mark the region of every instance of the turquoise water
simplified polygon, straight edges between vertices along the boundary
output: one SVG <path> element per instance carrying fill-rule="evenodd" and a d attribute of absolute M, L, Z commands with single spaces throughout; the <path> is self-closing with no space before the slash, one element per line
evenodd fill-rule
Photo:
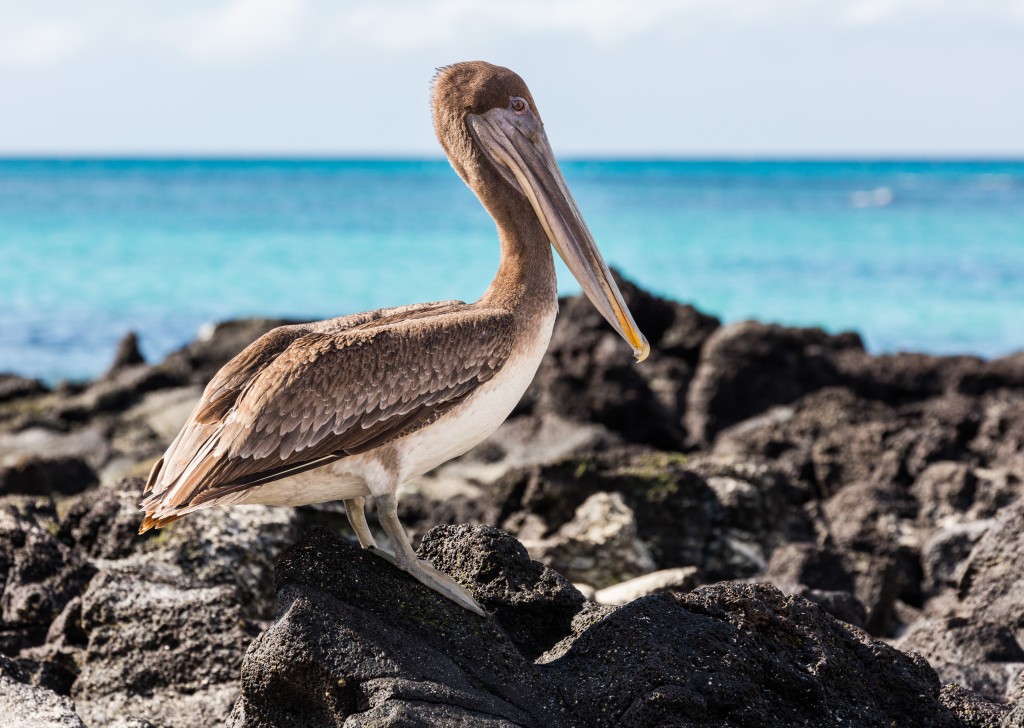
<path fill-rule="evenodd" d="M 0 369 L 53 379 L 93 376 L 107 365 L 117 340 L 128 329 L 138 330 L 145 355 L 155 359 L 191 338 L 205 321 L 248 315 L 322 317 L 387 305 L 447 298 L 474 299 L 484 290 L 498 264 L 493 223 L 444 161 L 374 161 L 0 160 Z M 1002 162 L 578 161 L 562 165 L 575 197 L 608 261 L 645 286 L 733 321 L 748 318 L 860 331 L 872 351 L 913 350 L 998 356 L 1024 347 L 1024 162 Z M 563 291 L 576 292 L 575 282 L 560 268 Z"/>

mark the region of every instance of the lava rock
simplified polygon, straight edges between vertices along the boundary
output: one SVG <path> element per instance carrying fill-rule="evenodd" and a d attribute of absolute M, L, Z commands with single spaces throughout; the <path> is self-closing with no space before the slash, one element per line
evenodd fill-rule
<path fill-rule="evenodd" d="M 696 443 L 708 446 L 721 430 L 765 411 L 773 406 L 789 403 L 809 392 L 839 383 L 841 379 L 834 360 L 837 354 L 844 351 L 864 352 L 860 337 L 852 333 L 831 336 L 820 329 L 798 329 L 747 321 L 726 326 L 714 332 L 702 350 L 700 361 L 689 389 L 686 421 L 689 433 Z"/>
<path fill-rule="evenodd" d="M 714 452 L 737 457 L 756 456 L 770 458 L 788 474 L 813 486 L 822 498 L 827 498 L 851 483 L 876 483 L 909 486 L 932 464 L 942 461 L 959 461 L 968 466 L 985 461 L 975 449 L 981 413 L 981 403 L 958 395 L 897 407 L 860 397 L 849 388 L 829 387 L 806 395 L 788 405 L 776 407 L 721 432 L 714 443 Z"/>
<path fill-rule="evenodd" d="M 851 591 L 837 590 L 826 590 L 802 587 L 792 592 L 795 596 L 800 596 L 820 606 L 835 618 L 860 628 L 865 628 L 868 616 L 867 611 L 862 602 Z"/>
<path fill-rule="evenodd" d="M 9 464 L 0 467 L 0 495 L 18 494 L 44 496 L 53 495 L 69 495 L 79 493 L 97 484 L 98 478 L 94 470 L 81 458 L 73 456 L 52 456 L 24 455 Z"/>
<path fill-rule="evenodd" d="M 557 643 L 570 630 L 572 621 L 584 605 L 584 598 L 561 574 L 531 559 L 522 544 L 507 534 L 493 527 L 449 527 L 434 528 L 424 539 L 419 554 L 463 584 L 472 584 L 474 597 L 490 611 L 527 658 L 534 659 Z"/>
<path fill-rule="evenodd" d="M 31 685 L 23 669 L 10 659 L 0 655 L 0 715 L 4 724 L 10 726 L 45 726 L 49 728 L 85 728 L 85 725 L 75 712 L 74 705 L 70 699 L 45 688 Z"/>
<path fill-rule="evenodd" d="M 32 505 L 22 508 L 9 504 L 0 507 L 0 626 L 3 652 L 14 654 L 24 648 L 42 643 L 52 621 L 71 599 L 80 592 L 96 572 L 95 567 L 52 535 L 57 530 L 56 515 L 51 505 L 44 503 L 39 509 Z"/>
<path fill-rule="evenodd" d="M 150 559 L 159 559 L 187 576 L 190 584 L 215 586 L 220 585 L 229 586 L 238 593 L 240 610 L 245 617 L 253 619 L 268 619 L 275 613 L 274 582 L 274 561 L 299 536 L 301 515 L 292 509 L 250 505 L 231 509 L 214 509 L 198 512 L 179 522 L 167 533 L 159 549 Z"/>
<path fill-rule="evenodd" d="M 998 390 L 985 393 L 980 399 L 981 415 L 977 433 L 970 444 L 971 450 L 977 453 L 983 462 L 989 465 L 1001 465 L 1012 466 L 1019 473 L 1024 466 L 1024 390 Z"/>
<path fill-rule="evenodd" d="M 140 364 L 115 370 L 108 375 L 91 383 L 81 392 L 53 403 L 52 412 L 61 426 L 73 426 L 90 421 L 98 416 L 120 413 L 139 402 L 146 393 L 181 385 L 182 381 L 160 368 Z"/>
<path fill-rule="evenodd" d="M 572 519 L 579 505 L 597 492 L 617 492 L 635 516 L 637 532 L 646 544 L 657 568 L 697 566 L 706 580 L 747 578 L 763 571 L 772 549 L 793 538 L 811 539 L 815 528 L 802 505 L 810 495 L 771 468 L 759 463 L 738 463 L 725 458 L 698 458 L 690 461 L 684 455 L 635 449 L 620 449 L 517 471 L 499 481 L 497 488 L 504 493 L 498 525 L 532 539 L 550 537 Z"/>
<path fill-rule="evenodd" d="M 547 353 L 532 384 L 517 409 L 517 413 L 554 414 L 581 422 L 601 424 L 630 442 L 674 450 L 681 449 L 686 438 L 683 423 L 687 388 L 703 344 L 720 323 L 718 319 L 701 313 L 694 308 L 651 295 L 613 272 L 625 299 L 640 329 L 647 337 L 651 346 L 650 358 L 638 367 L 629 349 L 588 300 L 581 296 L 563 299 Z"/>
<path fill-rule="evenodd" d="M 902 353 L 874 356 L 846 352 L 837 359 L 837 369 L 842 373 L 845 384 L 862 396 L 895 404 L 906 403 L 958 392 L 976 393 L 987 385 L 1006 382 L 1007 378 L 999 377 L 999 369 L 990 369 L 982 359 L 970 356 L 937 356 L 913 353 Z M 986 373 L 991 373 L 988 379 L 983 378 Z"/>
<path fill-rule="evenodd" d="M 145 547 L 161 535 L 155 530 L 141 535 L 137 533 L 141 518 L 139 502 L 145 483 L 141 478 L 128 478 L 118 483 L 115 487 L 103 488 L 76 499 L 68 509 L 60 523 L 58 537 L 62 542 L 82 555 L 95 559 L 121 559 L 143 551 Z"/>
<path fill-rule="evenodd" d="M 87 643 L 79 658 L 81 672 L 72 690 L 81 715 L 90 722 L 102 723 L 114 714 L 124 715 L 127 709 L 151 717 L 160 714 L 176 716 L 173 724 L 203 723 L 190 701 L 176 701 L 175 694 L 204 695 L 191 702 L 208 703 L 207 716 L 222 721 L 237 693 L 235 683 L 243 652 L 256 633 L 255 625 L 243 617 L 239 592 L 226 586 L 188 588 L 182 585 L 180 575 L 151 564 L 140 564 L 133 569 L 124 566 L 98 573 L 82 596 L 81 627 Z"/>
<path fill-rule="evenodd" d="M 573 518 L 565 524 L 550 538 L 527 544 L 532 556 L 537 560 L 550 566 L 571 580 L 589 584 L 599 589 L 655 570 L 656 566 L 647 545 L 638 537 L 635 515 L 618 492 L 598 492 L 587 498 L 577 509 Z"/>
<path fill-rule="evenodd" d="M 153 564 L 168 567 L 182 575 L 182 584 L 208 586 L 226 585 L 238 590 L 242 607 L 247 617 L 258 619 L 271 617 L 275 611 L 273 564 L 277 556 L 298 537 L 300 524 L 311 517 L 309 513 L 290 509 L 256 506 L 199 511 L 165 529 L 136 534 L 142 517 L 138 505 L 144 485 L 142 478 L 126 478 L 113 487 L 105 488 L 75 500 L 59 524 L 58 538 L 81 554 L 96 559 L 124 559 L 137 556 Z"/>
<path fill-rule="evenodd" d="M 975 620 L 1002 624 L 1012 631 L 1019 643 L 1024 644 L 1024 539 L 1020 538 L 1024 530 L 1024 503 L 1018 503 L 1006 511 L 973 548 L 963 570 L 958 588 L 959 599 Z"/>
<path fill-rule="evenodd" d="M 958 719 L 938 703 L 939 682 L 924 660 L 905 655 L 830 617 L 823 609 L 799 597 L 787 597 L 771 586 L 720 584 L 699 588 L 688 594 L 661 594 L 644 598 L 618 609 L 585 631 L 551 666 L 568 707 L 581 726 L 711 725 L 776 726 L 858 725 L 959 725 Z M 852 696 L 870 696 L 866 701 Z"/>
<path fill-rule="evenodd" d="M 965 463 L 950 461 L 940 461 L 930 465 L 915 479 L 910 491 L 919 504 L 918 522 L 925 527 L 934 526 L 944 519 L 960 519 L 968 510 L 974 501 L 978 486 L 978 480 L 975 470 Z"/>
<path fill-rule="evenodd" d="M 955 617 L 946 619 L 920 620 L 914 623 L 896 644 L 901 650 L 917 652 L 926 657 L 944 682 L 957 683 L 991 700 L 1004 701 L 1017 676 L 1024 671 L 1024 652 L 1011 631 L 1004 624 Z"/>
<path fill-rule="evenodd" d="M 119 342 L 113 360 L 105 375 L 108 377 L 121 370 L 143 364 L 145 364 L 145 360 L 139 349 L 137 334 L 133 331 L 129 331 Z"/>
<path fill-rule="evenodd" d="M 921 559 L 924 577 L 923 588 L 926 596 L 933 596 L 947 589 L 956 588 L 964 564 L 977 542 L 987 533 L 995 521 L 991 519 L 965 523 L 960 523 L 936 530 L 921 547 Z"/>
<path fill-rule="evenodd" d="M 531 726 L 638 726 L 659 725 L 816 726 L 826 722 L 845 725 L 962 726 L 958 717 L 940 702 L 940 683 L 923 659 L 902 653 L 833 618 L 814 604 L 764 585 L 720 584 L 684 594 L 655 594 L 616 609 L 585 604 L 568 583 L 528 558 L 524 549 L 510 537 L 488 527 L 448 527 L 428 532 L 421 552 L 467 587 L 495 616 L 481 619 L 445 600 L 406 575 L 325 530 L 313 531 L 279 559 L 280 610 L 277 621 L 252 644 L 243 663 L 241 696 L 232 715 L 232 725 L 381 725 L 392 719 L 404 725 Z M 534 652 L 537 646 L 522 629 L 520 605 L 529 604 L 533 590 L 540 601 L 559 600 L 572 619 L 542 626 L 564 634 L 561 641 L 532 661 L 521 649 Z"/>
<path fill-rule="evenodd" d="M 787 405 L 776 407 L 722 431 L 714 442 L 713 453 L 738 459 L 756 457 L 770 460 L 792 478 L 808 483 L 820 498 L 826 498 L 848 482 L 882 482 L 896 474 L 899 468 L 885 453 L 884 431 L 895 432 L 900 429 L 896 411 L 883 403 L 868 401 L 843 388 L 829 387 L 809 394 Z M 856 443 L 851 444 L 835 434 L 842 429 L 848 435 L 861 428 L 867 430 L 856 437 Z"/>
<path fill-rule="evenodd" d="M 420 585 L 411 577 L 327 531 L 314 529 L 278 560 L 279 615 L 275 624 L 255 641 L 247 653 L 242 668 L 242 695 L 232 715 L 231 726 L 290 726 L 339 725 L 351 716 L 367 711 L 415 716 L 421 725 L 459 724 L 470 712 L 478 717 L 464 725 L 501 725 L 500 721 L 522 726 L 565 725 L 564 713 L 532 667 L 497 621 L 478 617 Z M 507 545 L 496 554 L 518 556 L 512 563 L 490 560 L 481 573 L 495 593 L 518 592 L 539 578 L 555 596 L 572 588 L 567 582 L 546 574 L 540 565 L 531 568 L 524 549 Z M 422 552 L 443 557 L 437 561 L 460 562 L 455 574 L 474 569 L 480 556 L 473 541 L 453 545 L 455 553 L 446 555 L 440 544 L 430 545 L 432 531 L 425 536 Z M 370 724 L 369 716 L 360 716 L 363 725 Z M 578 593 L 574 601 L 581 606 L 584 599 Z M 480 537 L 494 539 L 486 531 Z"/>
<path fill-rule="evenodd" d="M 46 393 L 48 389 L 41 381 L 9 373 L 0 373 L 0 403 L 11 401 L 19 398 Z"/>
<path fill-rule="evenodd" d="M 807 542 L 793 542 L 780 547 L 773 554 L 765 573 L 759 578 L 772 584 L 787 593 L 799 595 L 819 605 L 835 617 L 858 627 L 864 628 L 868 621 L 868 610 L 856 592 L 869 596 L 881 593 L 885 595 L 887 608 L 891 610 L 891 603 L 896 589 L 870 589 L 871 581 L 857 580 L 857 574 L 853 573 L 843 554 L 831 546 Z M 881 582 L 885 584 L 892 580 L 883 568 Z M 879 605 L 872 604 L 877 615 Z"/>
<path fill-rule="evenodd" d="M 1008 716 L 1009 708 L 1004 704 L 986 699 L 958 685 L 948 684 L 943 686 L 939 696 L 940 702 L 954 713 L 959 716 L 967 728 L 999 728 L 1003 726 L 1010 728 L 1010 724 L 1001 722 Z"/>

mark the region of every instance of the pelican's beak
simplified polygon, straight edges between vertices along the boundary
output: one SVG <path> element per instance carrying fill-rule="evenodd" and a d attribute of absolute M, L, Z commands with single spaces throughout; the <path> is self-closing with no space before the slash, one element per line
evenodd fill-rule
<path fill-rule="evenodd" d="M 527 197 L 553 245 L 596 308 L 619 334 L 629 343 L 638 362 L 647 358 L 650 348 L 648 341 L 639 330 L 569 191 L 539 120 L 528 107 L 518 113 L 512 107 L 505 109 L 494 109 L 481 115 L 469 114 L 467 118 L 468 125 L 482 149 L 506 179 Z"/>

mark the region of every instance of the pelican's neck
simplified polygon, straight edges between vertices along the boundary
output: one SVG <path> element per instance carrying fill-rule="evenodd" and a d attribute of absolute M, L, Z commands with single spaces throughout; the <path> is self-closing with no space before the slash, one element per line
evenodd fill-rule
<path fill-rule="evenodd" d="M 557 283 L 551 248 L 547 235 L 529 204 L 524 201 L 520 204 L 511 203 L 495 209 L 496 205 L 486 205 L 497 223 L 501 250 L 500 264 L 496 276 L 479 302 L 484 305 L 503 308 L 521 314 L 543 313 L 557 306 Z"/>

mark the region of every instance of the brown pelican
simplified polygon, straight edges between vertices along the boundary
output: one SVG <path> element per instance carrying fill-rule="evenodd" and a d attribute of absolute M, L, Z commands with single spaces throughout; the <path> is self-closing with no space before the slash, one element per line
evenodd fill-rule
<path fill-rule="evenodd" d="M 536 104 L 521 77 L 507 69 L 479 61 L 440 68 L 434 80 L 432 106 L 435 131 L 452 165 L 495 220 L 502 249 L 498 273 L 477 302 L 446 301 L 384 309 L 308 324 L 278 327 L 257 340 L 216 373 L 183 428 L 149 474 L 140 533 L 209 506 L 247 503 L 300 505 L 341 499 L 360 543 L 455 602 L 482 615 L 484 611 L 460 585 L 416 556 L 396 512 L 399 485 L 474 447 L 503 422 L 529 385 L 547 348 L 557 310 L 556 276 L 549 244 L 553 244 L 592 302 L 642 361 L 650 352 L 575 204 L 551 150 Z M 364 516 L 364 497 L 374 495 L 381 526 L 392 543 L 394 555 L 377 548 Z"/>

